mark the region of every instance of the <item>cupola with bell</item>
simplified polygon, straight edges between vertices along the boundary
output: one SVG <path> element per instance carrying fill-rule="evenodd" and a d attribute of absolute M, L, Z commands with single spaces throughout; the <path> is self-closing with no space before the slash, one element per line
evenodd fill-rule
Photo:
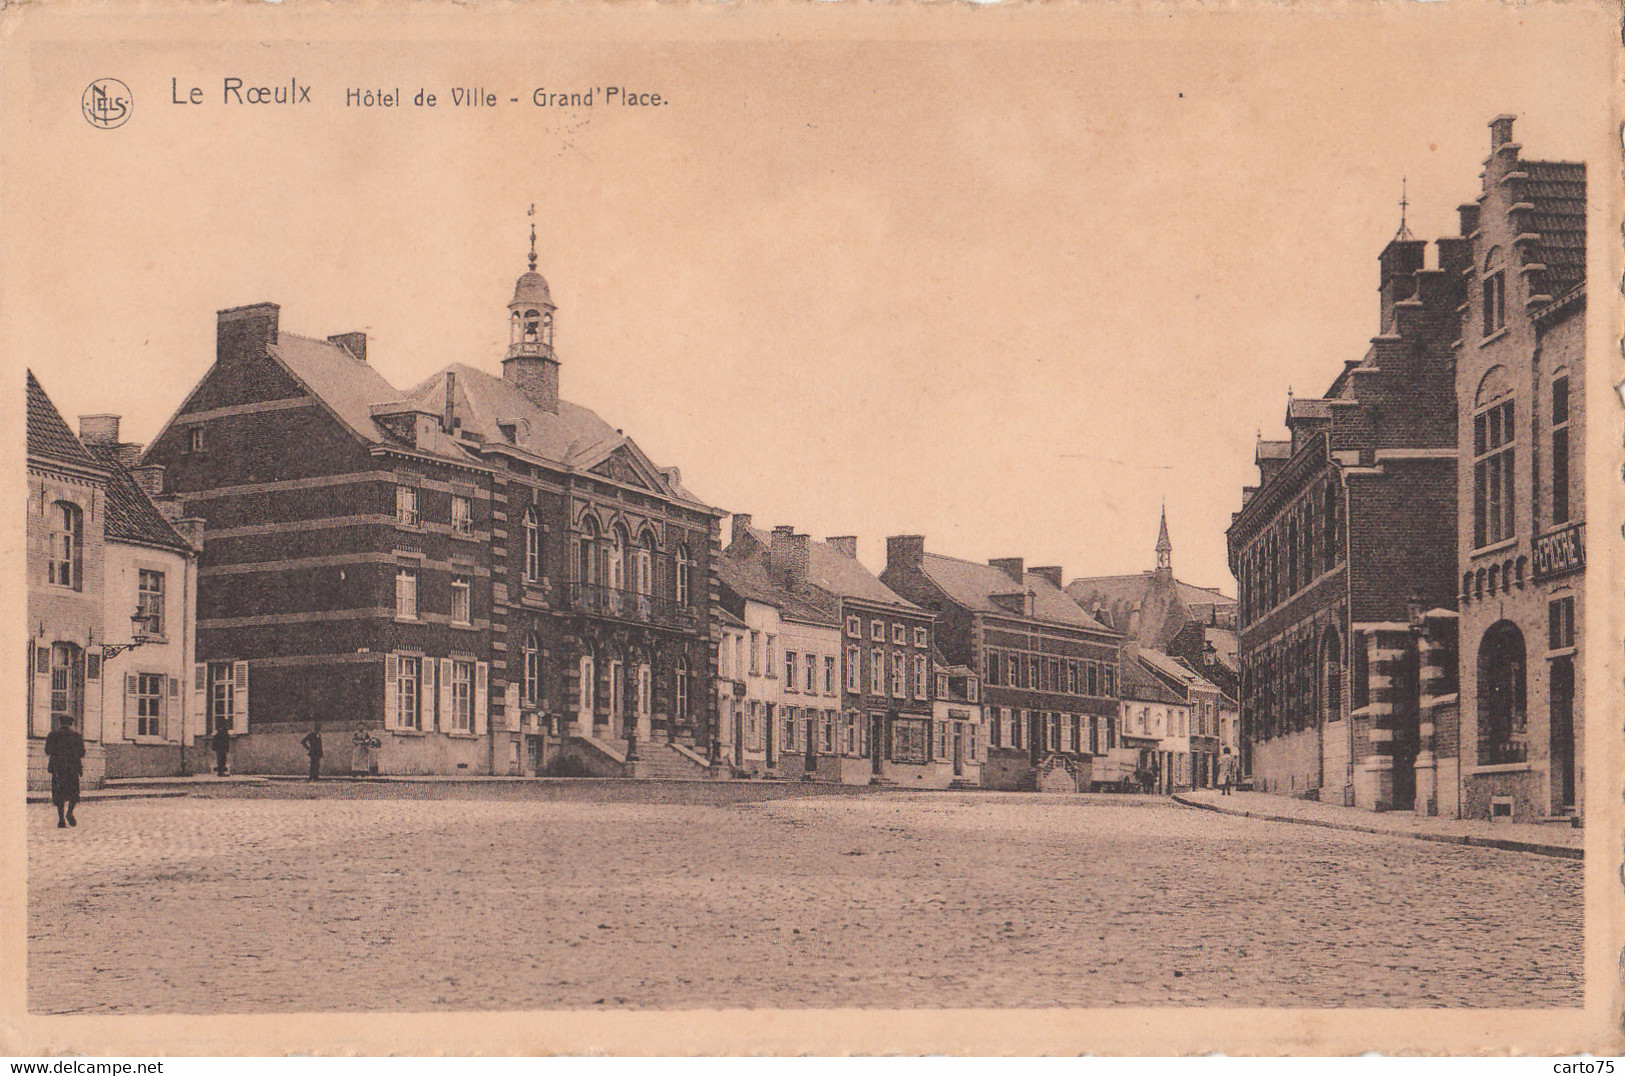
<path fill-rule="evenodd" d="M 530 230 L 529 270 L 519 277 L 510 304 L 510 341 L 503 363 L 503 378 L 518 387 L 530 402 L 550 413 L 558 413 L 558 362 L 554 349 L 554 308 L 546 280 L 537 272 L 536 235 L 533 223 Z"/>

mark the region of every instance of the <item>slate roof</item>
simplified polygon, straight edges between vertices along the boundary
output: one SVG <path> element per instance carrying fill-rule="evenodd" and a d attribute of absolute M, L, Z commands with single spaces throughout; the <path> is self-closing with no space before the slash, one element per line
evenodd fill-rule
<path fill-rule="evenodd" d="M 1534 206 L 1532 230 L 1540 236 L 1533 253 L 1534 261 L 1547 266 L 1546 281 L 1548 292 L 1555 297 L 1563 294 L 1583 282 L 1585 277 L 1586 171 L 1584 163 L 1520 160 L 1516 168 L 1530 177 L 1523 183 L 1523 197 Z"/>
<path fill-rule="evenodd" d="M 487 443 L 509 443 L 542 460 L 577 469 L 591 468 L 623 446 L 636 456 L 643 456 L 633 442 L 592 411 L 561 398 L 557 415 L 538 408 L 513 383 L 473 366 L 455 362 L 404 391 L 396 389 L 376 369 L 333 342 L 282 332 L 270 351 L 354 432 L 375 445 L 390 440 L 374 416 L 393 407 L 421 410 L 437 415 L 443 412 L 446 373 L 455 373 L 455 406 L 462 430 Z M 665 492 L 702 508 L 704 503 L 679 483 L 674 471 L 650 464 Z M 439 455 L 467 458 L 474 453 L 447 436 L 424 448 Z M 509 442 L 501 427 L 506 424 L 515 426 L 516 436 Z"/>
<path fill-rule="evenodd" d="M 1162 681 L 1142 667 L 1132 656 L 1133 651 L 1127 649 L 1123 654 L 1119 679 L 1119 696 L 1123 701 L 1183 704 L 1186 700 L 1182 699 Z"/>
<path fill-rule="evenodd" d="M 488 443 L 511 444 L 534 457 L 562 466 L 585 471 L 596 466 L 622 447 L 635 457 L 647 460 L 635 443 L 591 410 L 561 398 L 557 415 L 535 405 L 514 383 L 473 366 L 455 362 L 398 395 L 401 402 L 438 415 L 444 410 L 446 373 L 455 374 L 455 408 L 462 430 Z M 674 469 L 664 468 L 648 461 L 665 493 L 699 507 L 708 506 L 680 483 Z M 502 426 L 511 426 L 515 432 L 510 442 Z"/>
<path fill-rule="evenodd" d="M 1183 685 L 1186 690 L 1190 689 L 1219 691 L 1219 688 L 1197 673 L 1181 660 L 1157 651 L 1143 648 L 1134 652 L 1137 659 L 1152 670 L 1153 675 L 1159 673 Z"/>
<path fill-rule="evenodd" d="M 1064 591 L 1055 587 L 1045 577 L 1029 571 L 1024 573 L 1024 583 L 1018 584 L 1000 568 L 927 552 L 923 557 L 922 570 L 951 600 L 971 611 L 1013 615 L 993 600 L 993 596 L 1028 591 L 1033 595 L 1033 619 L 1098 631 L 1112 631 L 1087 613 Z"/>
<path fill-rule="evenodd" d="M 737 557 L 723 556 L 717 558 L 716 567 L 719 580 L 742 598 L 771 606 L 778 610 L 781 617 L 804 623 L 833 627 L 838 627 L 838 621 L 813 604 L 771 581 L 765 557 Z"/>
<path fill-rule="evenodd" d="M 270 351 L 356 433 L 368 441 L 380 443 L 386 439 L 372 417 L 371 405 L 397 399 L 401 395 L 375 368 L 358 360 L 346 350 L 330 342 L 281 332 Z"/>
<path fill-rule="evenodd" d="M 1259 440 L 1256 445 L 1255 459 L 1278 459 L 1285 460 L 1292 456 L 1291 441 Z"/>
<path fill-rule="evenodd" d="M 98 445 L 88 450 L 112 470 L 106 485 L 105 540 L 165 548 L 188 555 L 192 553 L 191 547 L 163 516 L 147 494 L 120 463 L 120 445 Z"/>
<path fill-rule="evenodd" d="M 1148 570 L 1138 574 L 1098 577 L 1080 577 L 1067 584 L 1065 591 L 1077 601 L 1082 601 L 1093 595 L 1109 606 L 1117 601 L 1143 599 L 1155 573 Z M 1211 588 L 1205 588 L 1185 583 L 1175 579 L 1174 584 L 1180 598 L 1187 606 L 1215 605 L 1221 607 L 1234 605 L 1237 600 Z"/>
<path fill-rule="evenodd" d="M 842 553 L 825 543 L 808 538 L 809 558 L 807 583 L 832 596 L 866 601 L 912 611 L 920 611 L 919 607 L 891 590 L 857 560 Z M 765 562 L 771 543 L 771 533 L 752 526 L 749 532 L 761 550 L 757 555 Z"/>
<path fill-rule="evenodd" d="M 30 457 L 42 457 L 85 466 L 100 467 L 101 463 L 93 457 L 67 424 L 44 391 L 30 369 L 27 373 L 27 411 L 26 424 L 27 452 Z"/>

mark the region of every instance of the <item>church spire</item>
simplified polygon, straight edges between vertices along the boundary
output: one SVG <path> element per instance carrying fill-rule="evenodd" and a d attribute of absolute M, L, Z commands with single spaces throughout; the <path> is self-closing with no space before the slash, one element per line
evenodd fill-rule
<path fill-rule="evenodd" d="M 1171 572 L 1171 555 L 1172 547 L 1168 532 L 1166 517 L 1166 507 L 1164 502 L 1162 510 L 1159 536 L 1156 544 L 1157 570 L 1161 572 Z"/>

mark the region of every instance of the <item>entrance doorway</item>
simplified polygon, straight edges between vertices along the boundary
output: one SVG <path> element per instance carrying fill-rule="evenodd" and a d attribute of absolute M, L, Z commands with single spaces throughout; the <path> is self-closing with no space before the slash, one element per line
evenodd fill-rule
<path fill-rule="evenodd" d="M 956 777 L 964 774 L 965 738 L 965 723 L 955 721 L 954 726 L 953 753 L 953 773 Z"/>

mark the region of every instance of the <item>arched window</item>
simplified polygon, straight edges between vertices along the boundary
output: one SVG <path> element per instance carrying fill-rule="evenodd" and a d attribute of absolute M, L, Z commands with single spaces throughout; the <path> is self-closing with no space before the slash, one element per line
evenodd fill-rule
<path fill-rule="evenodd" d="M 528 581 L 535 582 L 541 580 L 543 569 L 542 546 L 542 533 L 535 509 L 531 507 L 526 509 L 522 520 L 524 549 L 524 578 Z"/>
<path fill-rule="evenodd" d="M 53 503 L 50 513 L 50 550 L 47 568 L 47 582 L 82 591 L 82 513 L 78 505 L 65 501 Z"/>
<path fill-rule="evenodd" d="M 1486 577 L 1485 569 L 1480 568 L 1475 572 L 1474 595 L 1475 599 L 1481 599 L 1484 597 Z"/>
<path fill-rule="evenodd" d="M 679 543 L 676 554 L 675 599 L 678 605 L 686 606 L 690 603 L 692 562 L 688 546 L 684 543 Z"/>
<path fill-rule="evenodd" d="M 653 592 L 653 572 L 654 540 L 648 531 L 643 531 L 636 553 L 634 585 L 637 593 L 642 596 L 650 596 Z"/>
<path fill-rule="evenodd" d="M 595 520 L 590 515 L 583 518 L 578 545 L 577 579 L 581 584 L 595 585 L 599 583 L 597 547 L 598 543 L 598 530 Z"/>
<path fill-rule="evenodd" d="M 1461 596 L 1462 601 L 1467 601 L 1472 598 L 1473 578 L 1473 573 L 1469 571 L 1464 574 L 1462 579 Z"/>
<path fill-rule="evenodd" d="M 607 585 L 613 590 L 620 591 L 626 589 L 626 564 L 628 543 L 624 529 L 617 524 L 612 530 L 611 542 L 609 554 Z"/>
<path fill-rule="evenodd" d="M 1474 548 L 1480 548 L 1513 537 L 1515 512 L 1516 422 L 1511 378 L 1503 366 L 1491 367 L 1481 380 L 1475 398 L 1474 431 Z"/>
<path fill-rule="evenodd" d="M 675 669 L 674 714 L 674 720 L 678 723 L 683 723 L 687 721 L 689 716 L 689 704 L 690 676 L 687 658 L 679 658 Z"/>
<path fill-rule="evenodd" d="M 520 312 L 516 310 L 512 312 L 510 319 L 510 343 L 515 344 L 519 343 L 521 338 L 521 319 Z"/>
<path fill-rule="evenodd" d="M 1492 247 L 1486 256 L 1482 278 L 1482 293 L 1483 335 L 1488 336 L 1502 329 L 1505 323 L 1505 275 L 1501 265 L 1501 251 L 1499 247 Z"/>
<path fill-rule="evenodd" d="M 1489 595 L 1493 596 L 1498 592 L 1501 574 L 1499 565 L 1491 565 L 1488 571 L 1488 580 L 1487 591 Z"/>
<path fill-rule="evenodd" d="M 1511 621 L 1499 621 L 1486 632 L 1480 644 L 1477 670 L 1478 692 L 1478 755 L 1481 766 L 1527 762 L 1527 723 L 1524 640 L 1521 631 Z"/>
<path fill-rule="evenodd" d="M 1340 639 L 1335 629 L 1328 628 L 1323 639 L 1321 661 L 1322 713 L 1324 722 L 1335 722 L 1342 717 L 1342 656 Z"/>
<path fill-rule="evenodd" d="M 535 706 L 541 697 L 541 653 L 538 638 L 534 632 L 529 632 L 523 643 L 522 689 L 523 701 L 526 705 Z"/>
<path fill-rule="evenodd" d="M 550 348 L 553 343 L 553 311 L 549 309 L 542 312 L 541 319 L 541 343 Z"/>
<path fill-rule="evenodd" d="M 523 343 L 538 343 L 540 333 L 540 312 L 534 309 L 525 311 L 524 318 Z"/>

